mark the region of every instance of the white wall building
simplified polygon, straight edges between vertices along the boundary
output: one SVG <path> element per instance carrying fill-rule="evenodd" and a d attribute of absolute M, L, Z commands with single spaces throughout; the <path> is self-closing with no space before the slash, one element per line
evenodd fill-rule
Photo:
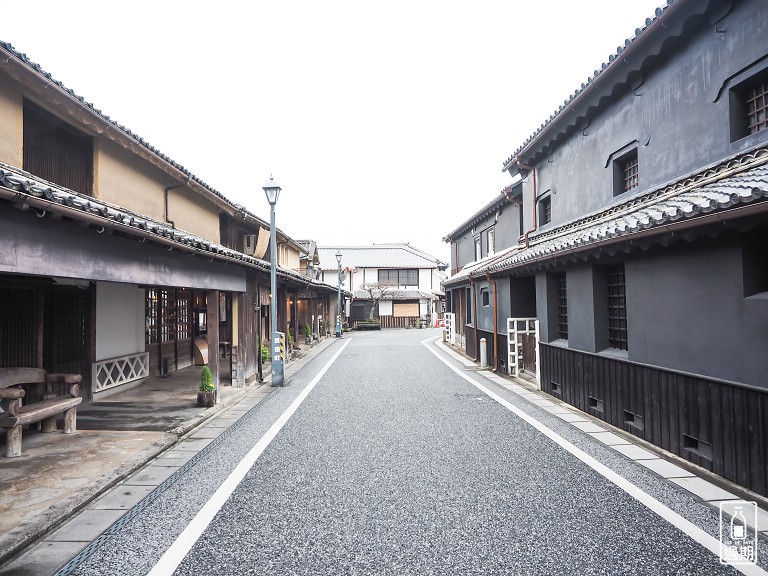
<path fill-rule="evenodd" d="M 408 244 L 397 243 L 393 244 L 375 244 L 371 246 L 330 246 L 318 247 L 320 280 L 331 285 L 337 284 L 338 264 L 336 253 L 341 253 L 341 268 L 346 275 L 341 287 L 354 295 L 347 310 L 351 323 L 367 318 L 371 306 L 370 296 L 362 290 L 363 286 L 372 284 L 387 285 L 392 287 L 380 302 L 378 313 L 383 326 L 407 326 L 405 319 L 422 318 L 434 322 L 437 313 L 441 311 L 439 304 L 443 296 L 441 285 L 448 264 Z"/>

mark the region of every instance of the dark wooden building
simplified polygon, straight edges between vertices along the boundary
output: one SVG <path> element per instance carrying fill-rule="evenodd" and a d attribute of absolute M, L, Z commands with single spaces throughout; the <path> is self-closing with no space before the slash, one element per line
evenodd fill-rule
<path fill-rule="evenodd" d="M 531 283 L 539 329 L 539 378 L 542 389 L 601 419 L 766 497 L 768 493 L 768 131 L 768 11 L 763 1 L 677 0 L 660 9 L 622 46 L 504 163 L 504 170 L 522 181 L 520 238 L 513 252 L 471 273 L 509 284 L 512 302 L 520 289 L 528 299 Z"/>

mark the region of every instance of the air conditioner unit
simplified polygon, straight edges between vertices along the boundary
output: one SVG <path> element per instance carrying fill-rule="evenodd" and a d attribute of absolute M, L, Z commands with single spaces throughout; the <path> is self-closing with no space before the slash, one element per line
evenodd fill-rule
<path fill-rule="evenodd" d="M 244 248 L 243 252 L 249 256 L 253 256 L 256 250 L 257 236 L 252 234 L 248 234 L 244 236 Z"/>

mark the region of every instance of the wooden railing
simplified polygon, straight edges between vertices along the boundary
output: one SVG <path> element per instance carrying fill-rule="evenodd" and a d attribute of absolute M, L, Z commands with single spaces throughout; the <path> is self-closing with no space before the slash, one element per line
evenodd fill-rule
<path fill-rule="evenodd" d="M 149 376 L 149 353 L 139 353 L 95 362 L 92 366 L 92 383 L 94 393 Z"/>
<path fill-rule="evenodd" d="M 592 415 L 757 493 L 768 497 L 768 389 L 747 386 L 631 362 L 624 359 L 582 352 L 541 343 L 541 389 Z"/>

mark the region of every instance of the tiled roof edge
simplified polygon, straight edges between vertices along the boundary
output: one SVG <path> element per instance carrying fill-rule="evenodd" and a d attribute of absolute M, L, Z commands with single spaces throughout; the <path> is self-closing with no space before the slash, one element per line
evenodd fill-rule
<path fill-rule="evenodd" d="M 657 7 L 652 18 L 646 18 L 644 25 L 636 29 L 633 37 L 625 39 L 623 46 L 618 46 L 615 52 L 609 56 L 607 61 L 603 62 L 600 68 L 595 70 L 580 87 L 563 102 L 533 134 L 526 139 L 504 163 L 502 171 L 506 170 L 529 145 L 537 141 L 540 135 L 544 132 L 560 118 L 562 113 L 568 110 L 577 98 L 594 87 L 598 79 L 610 69 L 614 63 L 620 61 L 621 57 L 646 31 L 653 24 L 674 4 L 683 2 L 685 0 L 667 0 L 666 6 Z"/>
<path fill-rule="evenodd" d="M 257 215 L 249 211 L 245 207 L 234 202 L 196 176 L 186 168 L 166 155 L 126 127 L 113 120 L 99 109 L 59 81 L 54 78 L 37 63 L 29 59 L 26 54 L 18 51 L 9 43 L 0 40 L 0 48 L 4 49 L 10 56 L 15 58 L 48 82 L 56 86 L 66 94 L 81 105 L 85 107 L 115 128 L 120 132 L 183 174 L 189 179 L 226 203 L 239 212 L 247 214 L 254 219 L 268 226 L 269 224 Z M 283 235 L 291 241 L 296 242 L 290 237 L 281 231 Z"/>
<path fill-rule="evenodd" d="M 0 187 L 13 192 L 16 199 L 30 203 L 38 202 L 43 210 L 61 208 L 77 219 L 78 213 L 84 221 L 88 217 L 93 223 L 100 222 L 104 227 L 117 225 L 122 230 L 133 235 L 152 239 L 164 245 L 174 245 L 186 251 L 267 271 L 271 268 L 270 262 L 255 258 L 204 238 L 176 229 L 164 223 L 119 206 L 78 193 L 36 177 L 22 170 L 0 162 Z M 335 290 L 336 287 L 310 278 L 294 271 L 278 266 L 277 271 L 281 276 L 316 286 L 327 286 Z"/>

